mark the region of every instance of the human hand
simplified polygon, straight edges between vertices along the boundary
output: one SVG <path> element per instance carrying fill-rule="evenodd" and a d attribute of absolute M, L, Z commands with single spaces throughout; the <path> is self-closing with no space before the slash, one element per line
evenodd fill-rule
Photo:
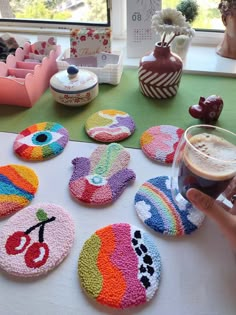
<path fill-rule="evenodd" d="M 232 206 L 228 206 L 224 203 L 220 201 L 214 199 L 196 189 L 192 188 L 187 191 L 187 197 L 192 204 L 198 209 L 203 212 L 214 221 L 215 221 L 218 226 L 225 236 L 230 243 L 231 247 L 236 251 L 236 200 Z M 236 176 L 231 182 L 224 193 L 224 195 L 229 201 L 235 196 L 236 188 Z"/>

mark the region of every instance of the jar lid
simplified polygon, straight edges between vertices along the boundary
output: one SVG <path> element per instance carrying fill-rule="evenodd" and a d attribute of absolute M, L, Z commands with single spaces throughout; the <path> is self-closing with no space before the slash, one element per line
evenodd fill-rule
<path fill-rule="evenodd" d="M 92 89 L 97 83 L 98 85 L 98 79 L 96 74 L 90 71 L 83 69 L 78 69 L 78 67 L 74 65 L 70 65 L 67 69 L 67 70 L 60 71 L 52 76 L 50 80 L 50 86 L 56 91 L 64 93 L 83 92 Z"/>

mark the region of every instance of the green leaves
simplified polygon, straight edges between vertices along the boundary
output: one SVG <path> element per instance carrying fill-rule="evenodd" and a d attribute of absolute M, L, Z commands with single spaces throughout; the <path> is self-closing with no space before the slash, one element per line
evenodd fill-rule
<path fill-rule="evenodd" d="M 48 218 L 46 211 L 45 213 L 44 210 L 40 208 L 36 213 L 37 219 L 42 222 L 42 221 L 46 221 Z"/>

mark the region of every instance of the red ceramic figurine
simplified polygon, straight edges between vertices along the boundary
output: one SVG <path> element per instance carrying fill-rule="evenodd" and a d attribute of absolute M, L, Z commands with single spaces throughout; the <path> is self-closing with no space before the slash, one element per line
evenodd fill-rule
<path fill-rule="evenodd" d="M 190 106 L 189 108 L 189 112 L 192 117 L 197 118 L 202 120 L 206 123 L 210 123 L 216 121 L 219 117 L 223 108 L 223 101 L 221 97 L 216 95 L 211 95 L 205 99 L 204 97 L 200 97 L 199 102 L 198 104 Z"/>

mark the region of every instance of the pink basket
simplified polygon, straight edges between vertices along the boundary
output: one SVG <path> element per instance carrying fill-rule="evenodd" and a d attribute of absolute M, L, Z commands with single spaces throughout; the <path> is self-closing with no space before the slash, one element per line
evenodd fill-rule
<path fill-rule="evenodd" d="M 56 60 L 61 52 L 60 46 L 57 46 L 56 50 L 51 50 L 48 56 L 44 57 L 41 63 L 24 61 L 26 56 L 30 53 L 30 43 L 25 43 L 24 48 L 17 48 L 15 55 L 9 55 L 7 58 L 6 63 L 0 61 L 0 84 L 1 88 L 0 93 L 0 104 L 21 106 L 26 107 L 32 107 L 34 104 L 41 96 L 49 86 L 50 79 L 58 70 Z"/>

